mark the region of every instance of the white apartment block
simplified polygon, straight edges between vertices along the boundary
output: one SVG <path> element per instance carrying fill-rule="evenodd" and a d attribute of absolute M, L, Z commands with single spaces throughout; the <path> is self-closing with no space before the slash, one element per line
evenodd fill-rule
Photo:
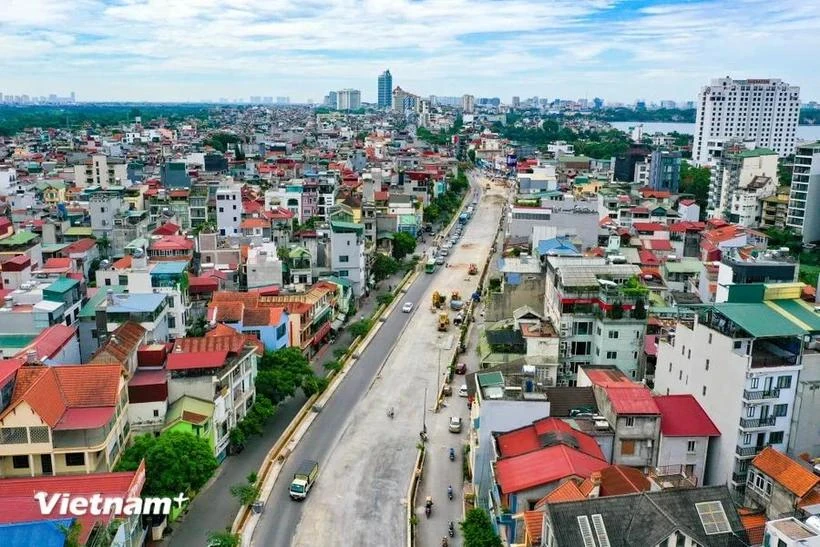
<path fill-rule="evenodd" d="M 640 187 L 648 186 L 650 176 L 651 160 L 651 156 L 646 156 L 642 162 L 636 162 L 634 169 L 634 183 Z"/>
<path fill-rule="evenodd" d="M 352 291 L 355 297 L 361 296 L 365 291 L 368 283 L 364 247 L 364 225 L 356 223 L 331 221 L 330 226 L 331 269 L 337 276 L 348 280 L 352 285 Z"/>
<path fill-rule="evenodd" d="M 337 108 L 340 110 L 358 110 L 361 106 L 361 94 L 359 90 L 351 89 L 342 89 L 337 92 Z"/>
<path fill-rule="evenodd" d="M 787 226 L 802 234 L 804 244 L 820 240 L 820 186 L 820 141 L 811 144 L 801 145 L 796 152 L 788 205 Z"/>
<path fill-rule="evenodd" d="M 220 235 L 225 236 L 236 236 L 240 234 L 240 229 L 242 210 L 241 185 L 236 184 L 225 185 L 218 187 L 216 193 L 216 213 L 217 229 Z"/>
<path fill-rule="evenodd" d="M 747 293 L 743 301 L 717 304 L 709 308 L 698 309 L 694 319 L 677 323 L 676 327 L 659 336 L 654 389 L 661 394 L 692 394 L 718 427 L 721 436 L 712 441 L 705 481 L 707 485 L 727 484 L 740 495 L 745 487 L 750 461 L 767 445 L 785 452 L 792 432 L 801 429 L 801 424 L 793 423 L 795 395 L 804 360 L 817 367 L 814 345 L 805 341 L 820 332 L 820 318 L 808 304 L 797 299 L 773 299 L 787 284 L 757 285 L 766 289 L 760 301 L 752 302 Z M 791 288 L 800 292 L 803 284 L 790 284 Z M 743 289 L 756 287 L 748 284 Z M 814 416 L 802 420 L 814 420 Z"/>
<path fill-rule="evenodd" d="M 777 172 L 778 156 L 773 150 L 762 148 L 749 148 L 751 142 L 729 141 L 724 145 L 721 157 L 713 168 L 710 182 L 709 201 L 709 209 L 713 211 L 713 216 L 721 216 L 725 213 L 734 215 L 733 222 L 739 222 L 738 216 L 759 218 L 762 211 L 762 200 L 776 192 L 778 176 Z M 758 198 L 761 202 L 755 209 L 759 208 L 760 212 L 740 208 L 741 204 L 748 206 L 747 201 L 755 202 Z M 740 202 L 734 200 L 745 194 L 752 194 L 749 198 L 742 198 Z M 770 182 L 761 181 L 760 177 L 769 178 Z"/>
<path fill-rule="evenodd" d="M 552 257 L 547 258 L 547 265 L 544 314 L 560 332 L 558 385 L 576 385 L 578 366 L 591 364 L 615 366 L 631 379 L 640 380 L 639 357 L 642 351 L 646 327 L 646 316 L 636 312 L 634 308 L 637 300 L 643 298 L 646 305 L 646 296 L 639 297 L 634 294 L 625 294 L 623 284 L 631 278 L 640 276 L 640 267 L 628 264 L 609 264 L 602 258 Z M 619 306 L 623 310 L 619 313 L 612 311 Z"/>
<path fill-rule="evenodd" d="M 274 285 L 281 287 L 283 284 L 283 263 L 279 257 L 276 244 L 272 242 L 268 242 L 258 246 L 251 246 L 248 250 L 248 255 L 246 264 L 247 288 L 251 289 Z"/>
<path fill-rule="evenodd" d="M 717 158 L 711 153 L 716 151 L 717 144 L 729 139 L 753 139 L 758 147 L 766 147 L 775 151 L 782 157 L 793 153 L 796 145 L 795 135 L 798 122 L 800 106 L 800 87 L 792 86 L 778 79 L 758 79 L 736 80 L 727 77 L 712 80 L 711 84 L 702 88 L 698 96 L 695 134 L 692 157 L 695 163 L 702 165 L 712 164 Z"/>

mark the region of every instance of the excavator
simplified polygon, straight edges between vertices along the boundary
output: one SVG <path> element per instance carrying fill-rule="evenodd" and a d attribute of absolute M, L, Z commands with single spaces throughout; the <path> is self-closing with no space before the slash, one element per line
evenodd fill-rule
<path fill-rule="evenodd" d="M 447 331 L 450 323 L 449 315 L 445 312 L 440 312 L 438 318 L 438 331 Z"/>
<path fill-rule="evenodd" d="M 446 300 L 446 296 L 442 294 L 437 291 L 435 291 L 432 296 L 432 306 L 434 310 L 439 309 L 445 304 Z"/>

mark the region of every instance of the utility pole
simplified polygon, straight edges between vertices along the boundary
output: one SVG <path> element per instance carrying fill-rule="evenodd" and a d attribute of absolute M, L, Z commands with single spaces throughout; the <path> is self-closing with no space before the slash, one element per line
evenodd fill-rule
<path fill-rule="evenodd" d="M 424 398 L 422 418 L 422 426 L 423 424 L 422 432 L 426 434 L 427 429 L 426 428 L 426 407 L 427 391 L 427 387 L 425 387 L 424 392 Z"/>

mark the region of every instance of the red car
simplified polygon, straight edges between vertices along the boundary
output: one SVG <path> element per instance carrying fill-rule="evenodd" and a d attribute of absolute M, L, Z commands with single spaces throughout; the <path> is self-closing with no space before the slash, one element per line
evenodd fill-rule
<path fill-rule="evenodd" d="M 455 368 L 455 373 L 460 375 L 464 375 L 467 371 L 467 367 L 466 363 L 458 363 Z"/>

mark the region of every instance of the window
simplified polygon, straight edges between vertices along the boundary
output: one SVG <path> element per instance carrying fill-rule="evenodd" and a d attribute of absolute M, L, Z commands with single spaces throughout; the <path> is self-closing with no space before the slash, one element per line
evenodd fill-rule
<path fill-rule="evenodd" d="M 753 406 L 749 406 L 747 409 L 747 418 L 753 418 L 755 415 L 755 407 Z"/>
<path fill-rule="evenodd" d="M 682 380 L 683 375 L 683 371 L 681 371 L 683 370 L 679 371 L 679 380 Z"/>
<path fill-rule="evenodd" d="M 65 460 L 66 466 L 85 466 L 85 454 L 81 452 L 75 453 L 65 453 Z"/>
<path fill-rule="evenodd" d="M 788 404 L 776 404 L 773 408 L 773 416 L 778 417 L 786 417 L 788 409 Z"/>
<path fill-rule="evenodd" d="M 759 385 L 759 378 L 757 377 L 755 377 L 751 379 L 750 385 L 751 389 L 757 389 Z"/>
<path fill-rule="evenodd" d="M 26 455 L 12 455 L 13 469 L 25 469 L 29 468 L 29 457 Z"/>
<path fill-rule="evenodd" d="M 619 337 L 619 332 L 614 330 L 610 330 L 609 332 L 608 330 L 608 338 L 611 339 L 618 339 Z"/>
<path fill-rule="evenodd" d="M 791 385 L 791 376 L 779 376 L 777 380 L 777 387 L 781 389 L 789 389 Z"/>
<path fill-rule="evenodd" d="M 687 443 L 687 453 L 695 453 L 696 449 L 696 441 L 690 439 Z"/>
<path fill-rule="evenodd" d="M 607 351 L 606 356 L 607 359 L 617 359 L 617 352 L 615 351 Z"/>
<path fill-rule="evenodd" d="M 769 434 L 769 444 L 780 444 L 783 442 L 784 436 L 784 432 L 782 431 L 777 431 Z"/>
<path fill-rule="evenodd" d="M 750 433 L 746 433 L 743 437 L 743 444 L 745 445 L 749 445 L 751 442 L 751 435 Z"/>
<path fill-rule="evenodd" d="M 573 326 L 574 330 L 574 334 L 579 335 L 587 335 L 592 333 L 592 322 L 576 322 Z"/>
<path fill-rule="evenodd" d="M 710 333 L 708 335 L 708 343 L 710 344 L 712 343 L 712 339 L 713 335 L 714 334 Z"/>
<path fill-rule="evenodd" d="M 706 535 L 712 535 L 716 534 L 727 533 L 731 531 L 731 526 L 730 526 L 721 502 L 719 501 L 712 501 L 708 502 L 696 503 L 695 505 Z"/>
<path fill-rule="evenodd" d="M 625 418 L 625 425 L 628 427 L 633 427 L 635 418 L 631 416 Z"/>
<path fill-rule="evenodd" d="M 671 374 L 672 368 L 672 364 L 670 361 L 669 366 L 669 371 Z"/>
<path fill-rule="evenodd" d="M 687 351 L 687 359 L 691 359 L 691 349 Z"/>
<path fill-rule="evenodd" d="M 742 346 L 742 341 L 735 341 L 733 344 L 733 348 L 736 349 L 740 349 Z"/>
<path fill-rule="evenodd" d="M 625 456 L 630 456 L 635 454 L 635 440 L 621 440 L 621 454 Z"/>
<path fill-rule="evenodd" d="M 349 256 L 347 255 L 340 255 L 339 257 L 339 261 L 342 263 L 346 263 L 349 262 Z"/>
<path fill-rule="evenodd" d="M 708 359 L 706 359 L 705 364 L 705 370 L 708 371 L 709 369 L 710 364 L 710 360 Z"/>
<path fill-rule="evenodd" d="M 159 417 L 159 411 L 158 409 L 154 409 L 153 412 L 153 416 L 155 417 Z"/>
<path fill-rule="evenodd" d="M 706 396 L 707 391 L 707 387 L 704 385 L 702 388 L 702 395 L 705 396 Z"/>

